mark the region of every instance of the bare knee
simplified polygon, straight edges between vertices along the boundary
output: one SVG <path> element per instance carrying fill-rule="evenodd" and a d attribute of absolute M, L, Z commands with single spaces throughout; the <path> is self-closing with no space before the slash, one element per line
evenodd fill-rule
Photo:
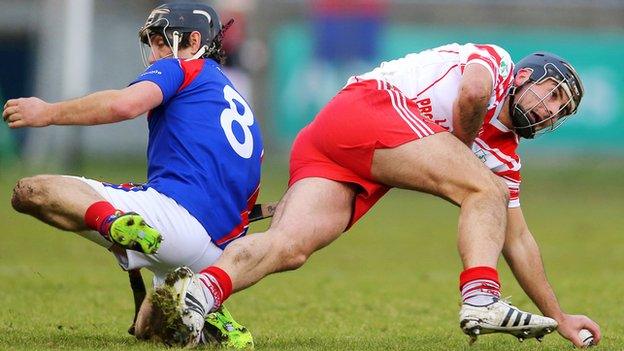
<path fill-rule="evenodd" d="M 229 244 L 225 251 L 231 259 L 233 264 L 238 264 L 242 262 L 258 262 L 262 261 L 269 262 L 271 273 L 289 270 L 294 270 L 302 266 L 306 261 L 310 254 L 305 251 L 301 246 L 278 234 L 266 232 L 264 233 L 258 233 L 248 237 L 236 240 Z"/>
<path fill-rule="evenodd" d="M 19 180 L 14 187 L 11 202 L 14 209 L 19 212 L 26 213 L 36 211 L 42 207 L 45 204 L 47 195 L 46 184 L 50 180 L 50 176 L 39 175 L 37 176 L 24 178 Z"/>
<path fill-rule="evenodd" d="M 311 254 L 311 253 L 304 250 L 301 246 L 296 243 L 290 242 L 281 242 L 277 250 L 281 264 L 281 270 L 295 270 L 303 266 Z"/>
<path fill-rule="evenodd" d="M 504 180 L 497 176 L 494 176 L 497 186 L 499 195 L 502 196 L 505 206 L 507 206 L 510 200 L 510 195 L 508 186 Z"/>
<path fill-rule="evenodd" d="M 484 187 L 481 192 L 493 201 L 502 202 L 506 207 L 510 199 L 509 192 L 507 185 L 504 180 L 497 176 L 493 175 L 489 179 L 490 181 L 483 184 Z"/>

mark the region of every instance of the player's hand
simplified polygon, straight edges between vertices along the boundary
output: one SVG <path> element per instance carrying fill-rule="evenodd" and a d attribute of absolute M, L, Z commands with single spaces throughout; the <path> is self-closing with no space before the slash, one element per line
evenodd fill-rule
<path fill-rule="evenodd" d="M 52 105 L 40 99 L 33 97 L 28 98 L 21 98 L 8 100 L 4 106 L 3 114 L 2 115 L 4 120 L 10 128 L 33 127 L 42 127 L 50 125 L 53 118 L 53 110 Z"/>
<path fill-rule="evenodd" d="M 558 332 L 565 338 L 569 340 L 577 347 L 581 348 L 584 346 L 579 336 L 580 329 L 586 329 L 590 331 L 594 338 L 594 344 L 598 344 L 601 338 L 600 328 L 596 323 L 587 317 L 582 315 L 570 315 L 564 314 L 564 317 L 558 321 Z"/>

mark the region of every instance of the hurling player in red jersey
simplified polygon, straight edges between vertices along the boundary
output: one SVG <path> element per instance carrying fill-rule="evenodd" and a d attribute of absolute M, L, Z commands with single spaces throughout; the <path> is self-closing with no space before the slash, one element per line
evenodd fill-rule
<path fill-rule="evenodd" d="M 519 207 L 519 157 L 514 153 L 520 137 L 529 139 L 538 134 L 553 130 L 577 110 L 584 91 L 579 76 L 569 63 L 553 54 L 537 53 L 527 56 L 514 67 L 506 51 L 493 45 L 451 44 L 383 64 L 372 72 L 353 78 L 297 136 L 291 151 L 289 188 L 279 204 L 270 229 L 233 242 L 214 265 L 192 276 L 174 277 L 176 291 L 199 302 L 204 310 L 209 311 L 218 306 L 233 292 L 247 288 L 268 274 L 300 268 L 312 253 L 330 244 L 367 212 L 390 188 L 395 187 L 433 194 L 460 206 L 458 247 L 464 269 L 460 276 L 460 289 L 463 302 L 460 313 L 460 328 L 474 340 L 481 334 L 500 332 L 512 334 L 520 339 L 540 338 L 558 328 L 560 334 L 580 347 L 582 343 L 578 335 L 582 329 L 590 329 L 596 343 L 601 339 L 598 325 L 586 316 L 564 313 L 546 278 L 539 250 Z M 497 262 L 502 252 L 521 286 L 546 317 L 524 312 L 501 299 Z M 177 311 L 185 328 L 200 329 L 204 319 L 188 313 L 188 307 L 179 302 Z M 434 101 L 428 107 L 423 101 Z M 432 112 L 431 118 L 422 116 Z"/>

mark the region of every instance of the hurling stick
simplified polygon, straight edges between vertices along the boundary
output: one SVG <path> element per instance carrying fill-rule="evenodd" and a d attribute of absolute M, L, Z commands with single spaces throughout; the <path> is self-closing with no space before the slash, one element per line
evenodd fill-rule
<path fill-rule="evenodd" d="M 277 202 L 268 202 L 270 203 L 258 204 L 254 205 L 252 209 L 249 214 L 248 218 L 249 222 L 253 222 L 264 219 L 272 217 L 274 214 L 277 206 Z"/>
<path fill-rule="evenodd" d="M 138 314 L 143 301 L 146 295 L 146 288 L 141 274 L 140 269 L 133 269 L 128 271 L 129 280 L 133 295 L 135 307 L 135 311 L 133 321 L 131 326 L 128 330 L 128 334 L 135 335 L 135 325 Z"/>

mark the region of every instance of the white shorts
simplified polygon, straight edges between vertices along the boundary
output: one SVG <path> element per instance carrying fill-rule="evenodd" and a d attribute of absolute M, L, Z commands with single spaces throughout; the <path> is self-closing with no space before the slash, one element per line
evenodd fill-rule
<path fill-rule="evenodd" d="M 125 250 L 125 253 L 114 253 L 121 267 L 126 270 L 141 268 L 146 268 L 154 273 L 154 284 L 158 285 L 163 282 L 166 273 L 177 267 L 186 265 L 196 272 L 214 263 L 223 251 L 215 245 L 206 231 L 197 219 L 175 201 L 151 188 L 143 190 L 131 190 L 107 186 L 98 181 L 79 177 L 72 177 L 86 183 L 109 202 L 117 209 L 126 212 L 135 212 L 141 215 L 149 225 L 155 228 L 162 234 L 163 240 L 157 253 L 150 255 L 131 250 Z M 113 245 L 102 238 L 100 234 L 94 231 L 78 233 L 108 249 Z"/>

